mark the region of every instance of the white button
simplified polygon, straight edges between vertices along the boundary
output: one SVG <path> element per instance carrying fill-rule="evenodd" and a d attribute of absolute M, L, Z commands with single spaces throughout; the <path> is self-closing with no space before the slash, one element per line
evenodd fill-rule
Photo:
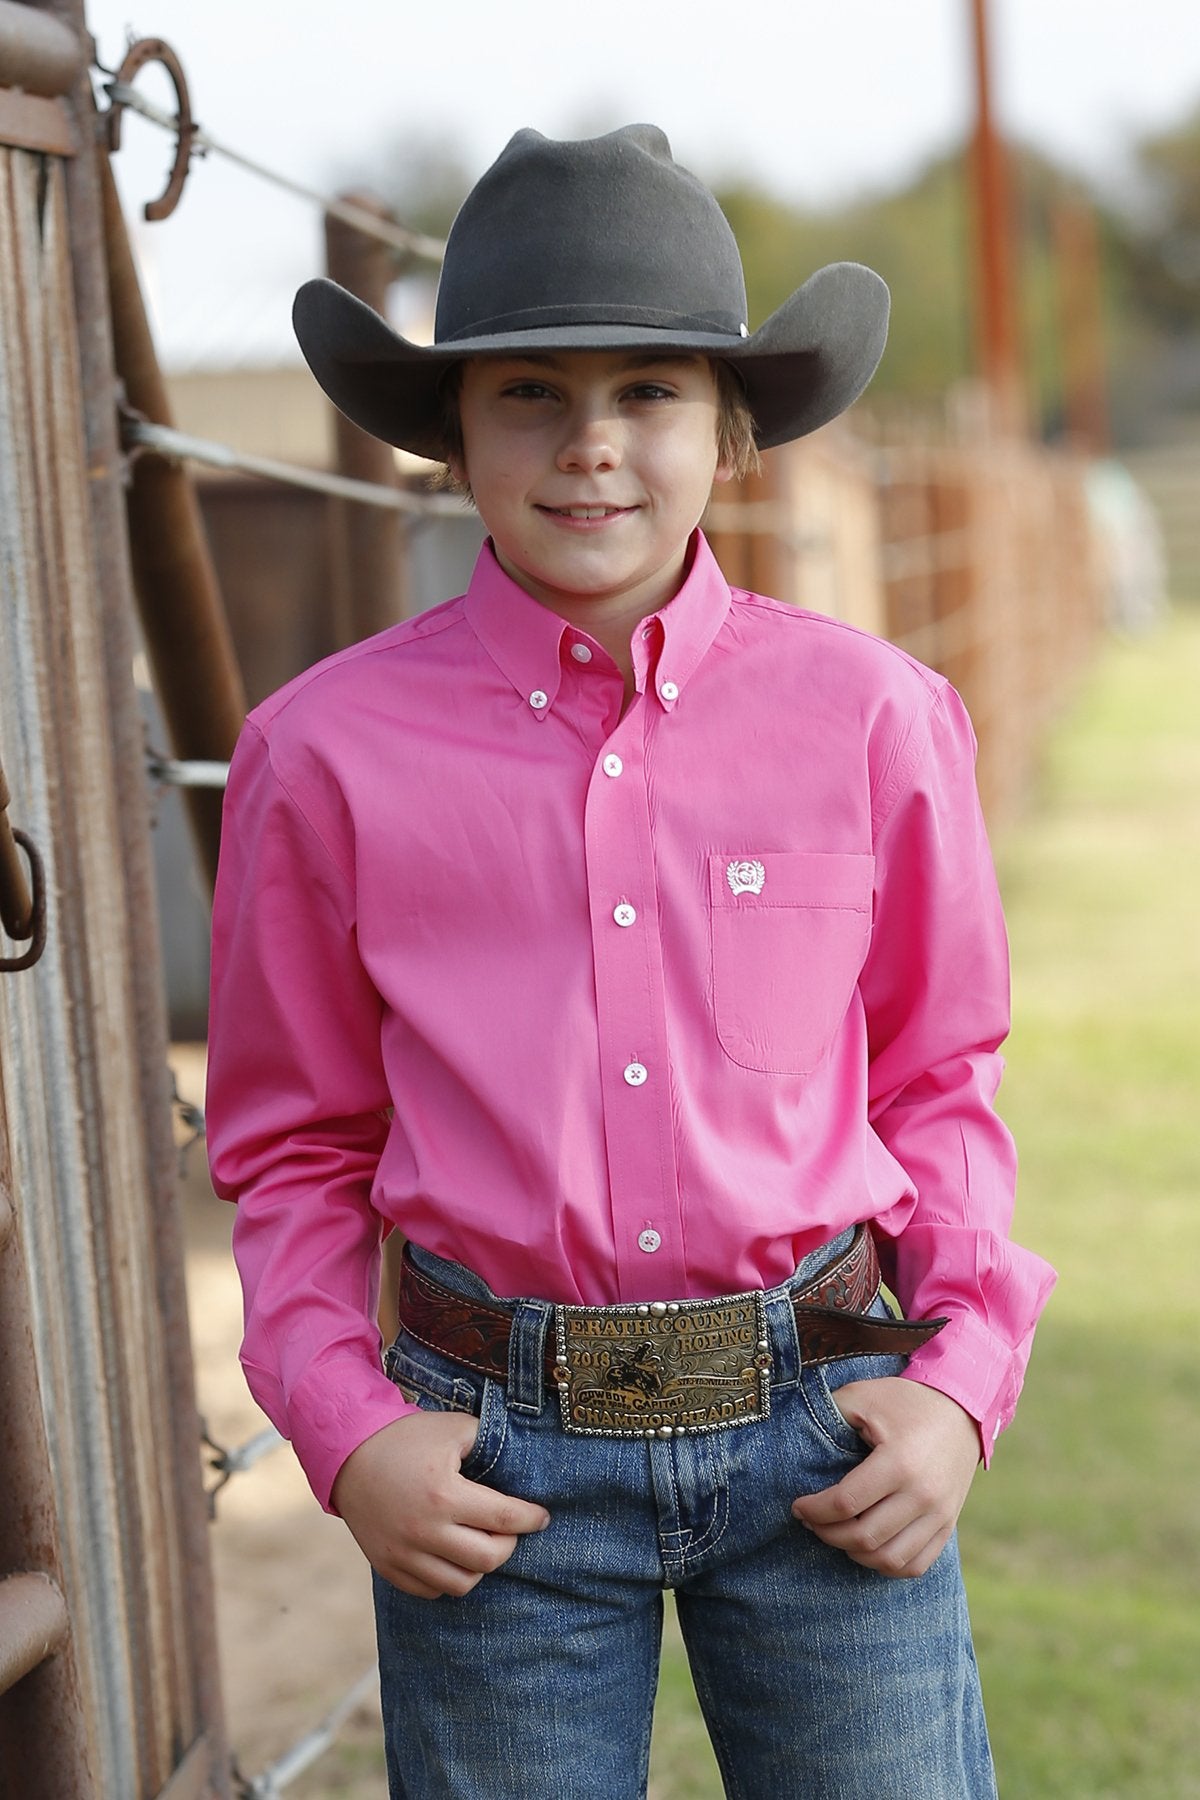
<path fill-rule="evenodd" d="M 623 763 L 621 757 L 611 753 L 604 758 L 602 766 L 605 774 L 610 777 L 615 778 L 621 775 L 623 771 Z"/>
<path fill-rule="evenodd" d="M 581 642 L 577 642 L 572 644 L 570 653 L 575 660 L 581 663 L 588 663 L 592 658 L 592 652 L 589 646 Z"/>
<path fill-rule="evenodd" d="M 673 681 L 667 680 L 662 683 L 659 690 L 662 698 L 667 701 L 673 701 L 677 699 L 679 694 L 679 688 Z"/>
<path fill-rule="evenodd" d="M 630 903 L 619 903 L 613 911 L 613 917 L 618 926 L 625 927 L 631 926 L 635 923 L 637 916 L 635 908 Z"/>
<path fill-rule="evenodd" d="M 642 636 L 643 640 L 650 640 L 654 634 L 653 627 L 645 627 L 642 632 Z"/>
<path fill-rule="evenodd" d="M 639 1062 L 631 1062 L 623 1071 L 625 1082 L 632 1087 L 638 1087 L 644 1084 L 648 1077 L 647 1069 Z"/>
<path fill-rule="evenodd" d="M 640 1249 L 646 1253 L 654 1253 L 661 1247 L 661 1235 L 652 1228 L 646 1228 L 640 1233 L 637 1241 Z"/>
<path fill-rule="evenodd" d="M 543 710 L 548 704 L 548 696 L 543 690 L 534 690 L 529 696 L 529 705 L 536 710 Z"/>

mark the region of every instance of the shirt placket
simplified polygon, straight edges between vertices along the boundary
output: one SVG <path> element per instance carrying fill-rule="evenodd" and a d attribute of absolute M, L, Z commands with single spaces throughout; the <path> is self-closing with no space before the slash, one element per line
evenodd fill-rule
<path fill-rule="evenodd" d="M 686 1293 L 683 1230 L 676 1165 L 667 1048 L 662 946 L 646 769 L 646 738 L 654 699 L 644 696 L 634 704 L 602 748 L 589 783 L 585 820 L 587 874 L 595 975 L 601 1087 L 618 1297 L 630 1301 L 674 1298 Z"/>

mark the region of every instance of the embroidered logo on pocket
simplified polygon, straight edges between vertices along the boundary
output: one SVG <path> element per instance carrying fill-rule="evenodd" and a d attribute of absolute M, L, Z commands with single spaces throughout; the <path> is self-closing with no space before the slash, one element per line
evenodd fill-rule
<path fill-rule="evenodd" d="M 748 892 L 758 895 L 762 891 L 766 876 L 765 868 L 760 860 L 732 860 L 727 866 L 726 875 L 731 892 L 736 896 Z"/>

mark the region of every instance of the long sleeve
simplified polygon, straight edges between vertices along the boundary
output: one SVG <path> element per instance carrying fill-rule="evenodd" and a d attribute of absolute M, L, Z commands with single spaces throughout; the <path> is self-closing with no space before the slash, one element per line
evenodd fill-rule
<path fill-rule="evenodd" d="M 1008 1240 L 1017 1169 L 1012 1139 L 992 1106 L 1003 1068 L 999 1048 L 1009 1029 L 1008 952 L 1000 902 L 974 781 L 974 737 L 964 709 L 953 689 L 942 687 L 928 716 L 928 734 L 911 777 L 878 832 L 874 938 L 860 982 L 869 1025 L 869 1115 L 873 1129 L 917 1189 L 912 1212 L 886 1219 L 879 1243 L 887 1280 L 911 1317 L 948 1316 L 949 1326 L 911 1359 L 907 1375 L 946 1391 L 979 1421 L 985 1459 L 1016 1407 L 1036 1320 L 1054 1282 L 1054 1273 L 1041 1258 Z"/>
<path fill-rule="evenodd" d="M 380 1001 L 359 961 L 347 846 L 315 828 L 282 785 L 261 734 L 251 722 L 238 744 L 226 799 L 214 919 L 207 1123 L 213 1183 L 221 1197 L 238 1201 L 233 1243 L 245 1293 L 246 1326 L 241 1359 L 253 1396 L 292 1445 L 323 1505 L 345 1456 L 368 1436 L 410 1410 L 381 1371 L 375 1316 L 383 1225 L 369 1198 L 387 1130 L 388 1093 L 379 1045 Z"/>

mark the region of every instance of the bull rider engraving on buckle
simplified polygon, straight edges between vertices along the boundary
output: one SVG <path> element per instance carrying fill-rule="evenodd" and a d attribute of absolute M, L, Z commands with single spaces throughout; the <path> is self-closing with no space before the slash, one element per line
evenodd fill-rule
<path fill-rule="evenodd" d="M 764 1418 L 769 1414 L 771 1358 L 763 1293 L 752 1292 L 717 1300 L 586 1307 L 560 1305 L 555 1308 L 556 1352 L 554 1371 L 565 1431 L 580 1435 L 661 1438 L 718 1430 Z"/>

